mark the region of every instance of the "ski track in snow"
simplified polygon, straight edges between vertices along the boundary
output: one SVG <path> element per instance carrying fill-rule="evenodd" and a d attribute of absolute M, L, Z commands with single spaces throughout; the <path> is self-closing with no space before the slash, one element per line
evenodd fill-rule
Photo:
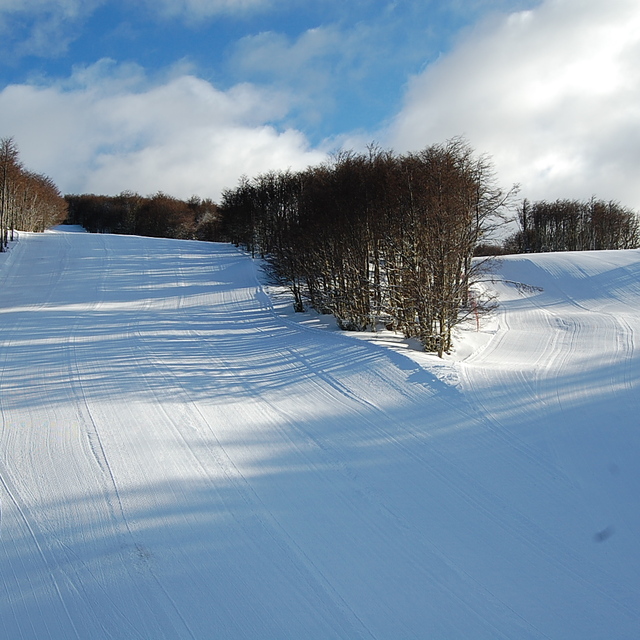
<path fill-rule="evenodd" d="M 0 268 L 0 429 L 0 638 L 20 639 L 390 638 L 637 638 L 640 633 L 638 417 L 638 357 L 635 345 L 640 329 L 640 251 L 508 257 L 500 267 L 506 278 L 542 287 L 544 291 L 523 296 L 507 285 L 496 285 L 502 301 L 493 338 L 456 367 L 457 388 L 440 381 L 440 364 L 421 366 L 394 351 L 341 334 L 313 330 L 279 315 L 257 280 L 255 263 L 231 246 L 182 241 L 53 231 L 23 235 Z"/>

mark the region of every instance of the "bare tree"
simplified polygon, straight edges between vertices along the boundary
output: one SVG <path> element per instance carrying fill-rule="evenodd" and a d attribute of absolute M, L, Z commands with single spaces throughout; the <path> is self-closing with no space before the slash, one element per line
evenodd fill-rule
<path fill-rule="evenodd" d="M 472 310 L 479 313 L 482 301 L 470 292 L 482 269 L 473 259 L 475 248 L 494 226 L 514 192 L 503 193 L 497 186 L 491 164 L 485 156 L 477 157 L 464 139 L 457 138 L 443 145 L 434 145 L 418 153 L 396 156 L 372 145 L 366 154 L 340 151 L 329 162 L 296 175 L 290 172 L 269 172 L 250 181 L 244 177 L 237 189 L 225 191 L 220 212 L 230 240 L 244 244 L 252 253 L 267 257 L 272 275 L 292 289 L 296 310 L 302 310 L 305 299 L 319 311 L 334 313 L 341 328 L 353 330 L 373 329 L 381 322 L 421 341 L 426 349 L 442 355 L 452 347 L 452 329 Z"/>
<path fill-rule="evenodd" d="M 9 211 L 12 204 L 12 190 L 21 171 L 18 149 L 13 138 L 8 137 L 0 139 L 0 251 L 5 251 L 8 243 L 8 223 Z"/>
<path fill-rule="evenodd" d="M 505 241 L 505 249 L 515 252 L 574 251 L 609 249 L 625 249 L 637 247 L 640 243 L 640 230 L 638 217 L 635 212 L 612 201 L 606 202 L 593 197 L 587 201 L 560 199 L 553 202 L 540 201 L 533 203 L 524 200 L 518 211 L 518 221 L 521 229 Z"/>

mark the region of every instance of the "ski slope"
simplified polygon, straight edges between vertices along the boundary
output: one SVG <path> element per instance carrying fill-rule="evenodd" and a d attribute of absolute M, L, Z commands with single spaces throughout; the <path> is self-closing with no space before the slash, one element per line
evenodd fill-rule
<path fill-rule="evenodd" d="M 55 231 L 24 235 L 0 264 L 0 638 L 9 640 L 196 639 L 633 639 L 640 637 L 640 399 L 640 251 L 510 256 L 500 267 L 505 278 L 544 288 L 523 294 L 510 284 L 496 284 L 502 303 L 483 344 L 464 360 L 443 362 L 311 327 L 280 313 L 257 279 L 255 263 L 230 245 Z"/>

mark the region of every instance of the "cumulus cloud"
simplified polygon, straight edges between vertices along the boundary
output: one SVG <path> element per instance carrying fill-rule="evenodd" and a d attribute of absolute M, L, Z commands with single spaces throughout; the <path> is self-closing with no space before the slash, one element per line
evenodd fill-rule
<path fill-rule="evenodd" d="M 280 130 L 274 125 L 287 111 L 286 96 L 242 84 L 223 92 L 205 81 L 192 75 L 175 73 L 161 82 L 153 82 L 136 65 L 122 66 L 105 59 L 96 65 L 76 70 L 65 82 L 44 86 L 24 84 L 7 86 L 0 94 L 0 135 L 13 135 L 26 165 L 31 169 L 49 175 L 64 192 L 116 194 L 126 189 L 148 194 L 160 191 L 186 198 L 194 194 L 217 199 L 222 189 L 235 186 L 239 177 L 279 168 L 301 169 L 321 161 L 325 155 L 310 148 L 304 135 L 294 129 Z"/>
<path fill-rule="evenodd" d="M 534 199 L 566 197 L 587 198 L 594 194 L 640 209 L 640 183 L 636 176 L 640 160 L 640 4 L 635 0 L 546 0 L 533 9 L 490 18 L 467 35 L 452 51 L 410 81 L 403 108 L 387 133 L 389 144 L 399 150 L 408 150 L 464 134 L 478 151 L 492 155 L 502 183 L 521 183 L 521 195 Z"/>

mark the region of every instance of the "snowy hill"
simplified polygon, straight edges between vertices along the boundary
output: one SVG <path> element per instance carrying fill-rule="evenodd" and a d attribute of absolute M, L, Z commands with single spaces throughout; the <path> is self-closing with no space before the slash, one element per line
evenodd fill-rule
<path fill-rule="evenodd" d="M 640 251 L 517 256 L 503 260 L 503 277 L 544 288 L 523 295 L 511 284 L 496 285 L 503 303 L 482 345 L 463 360 L 444 364 L 337 333 L 314 329 L 280 315 L 259 283 L 253 261 L 228 245 L 52 231 L 42 235 L 25 234 L 0 264 L 0 639 L 353 639 L 640 638 L 640 395 Z M 441 367 L 448 366 L 458 384 L 448 384 Z"/>

